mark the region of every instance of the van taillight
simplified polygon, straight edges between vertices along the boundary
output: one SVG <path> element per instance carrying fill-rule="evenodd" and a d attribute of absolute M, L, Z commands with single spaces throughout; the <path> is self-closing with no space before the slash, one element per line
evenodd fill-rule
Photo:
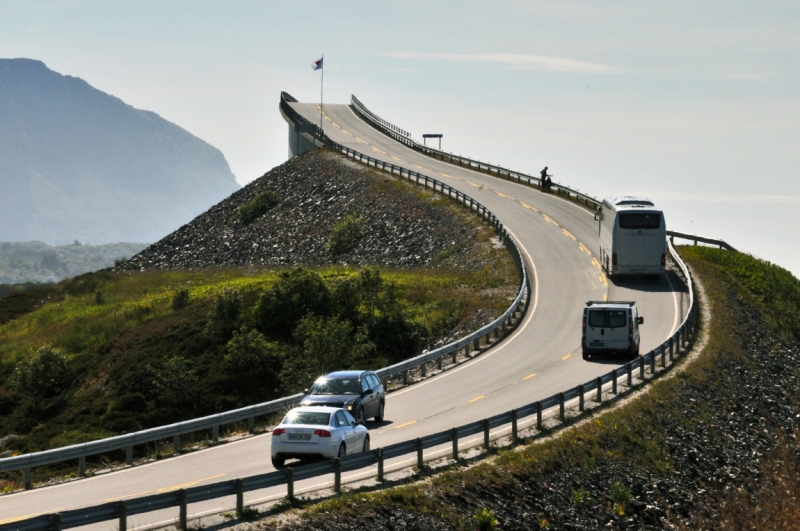
<path fill-rule="evenodd" d="M 665 266 L 665 262 L 666 256 L 663 252 L 662 254 L 661 259 L 661 266 L 663 267 Z"/>
<path fill-rule="evenodd" d="M 331 435 L 330 431 L 318 429 L 314 431 L 314 434 L 319 436 L 320 437 L 330 437 Z"/>
<path fill-rule="evenodd" d="M 612 254 L 612 265 L 616 266 L 617 264 L 617 253 L 615 252 L 613 253 Z"/>
<path fill-rule="evenodd" d="M 276 428 L 272 433 L 273 436 L 279 436 L 284 433 L 286 433 L 286 430 L 282 428 Z"/>

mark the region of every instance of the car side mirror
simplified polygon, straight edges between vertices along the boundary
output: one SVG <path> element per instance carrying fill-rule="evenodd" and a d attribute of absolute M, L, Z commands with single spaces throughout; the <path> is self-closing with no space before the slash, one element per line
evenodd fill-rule
<path fill-rule="evenodd" d="M 372 395 L 373 391 L 372 389 L 368 389 L 362 392 L 362 396 Z"/>
<path fill-rule="evenodd" d="M 309 389 L 307 388 L 303 390 L 303 394 L 308 395 L 309 391 Z"/>
<path fill-rule="evenodd" d="M 642 324 L 644 323 L 644 318 L 640 316 L 640 317 L 637 318 L 637 324 L 641 325 Z"/>

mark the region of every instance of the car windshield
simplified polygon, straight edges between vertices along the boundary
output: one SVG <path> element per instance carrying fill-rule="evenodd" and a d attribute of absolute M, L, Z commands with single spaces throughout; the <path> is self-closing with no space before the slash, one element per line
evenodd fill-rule
<path fill-rule="evenodd" d="M 327 426 L 329 423 L 331 414 L 322 412 L 291 412 L 283 419 L 282 424 L 297 424 L 316 425 Z"/>
<path fill-rule="evenodd" d="M 314 383 L 308 394 L 315 395 L 358 395 L 361 391 L 361 387 L 358 378 L 335 378 L 331 379 L 323 378 Z"/>

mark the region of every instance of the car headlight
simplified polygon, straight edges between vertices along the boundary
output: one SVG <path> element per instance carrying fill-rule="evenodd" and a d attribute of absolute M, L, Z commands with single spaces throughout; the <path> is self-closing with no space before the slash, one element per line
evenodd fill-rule
<path fill-rule="evenodd" d="M 350 402 L 345 404 L 345 409 L 346 407 L 347 411 L 352 411 L 353 407 L 353 402 Z"/>

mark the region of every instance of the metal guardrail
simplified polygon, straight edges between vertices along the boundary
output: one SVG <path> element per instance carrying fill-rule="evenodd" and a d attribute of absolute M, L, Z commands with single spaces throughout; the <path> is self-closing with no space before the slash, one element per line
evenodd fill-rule
<path fill-rule="evenodd" d="M 482 328 L 456 341 L 394 365 L 375 371 L 383 380 L 402 373 L 406 383 L 408 371 L 417 367 L 422 367 L 422 376 L 426 376 L 425 365 L 449 355 L 453 357 L 461 350 L 478 349 L 480 340 L 495 331 L 508 326 L 525 299 L 524 311 L 527 307 L 525 296 L 529 291 L 529 282 L 522 256 L 510 235 L 496 217 L 480 203 L 441 182 L 404 168 L 379 161 L 333 142 L 315 125 L 297 113 L 287 104 L 296 100 L 286 93 L 281 94 L 281 111 L 295 123 L 307 125 L 315 140 L 354 159 L 395 174 L 446 195 L 462 203 L 495 227 L 497 232 L 510 252 L 520 275 L 521 285 L 513 302 L 501 316 Z M 304 395 L 296 394 L 291 396 L 222 413 L 132 433 L 60 448 L 0 459 L 0 472 L 24 470 L 24 485 L 27 490 L 32 487 L 32 468 L 70 460 L 78 460 L 79 475 L 85 475 L 85 461 L 88 456 L 125 449 L 127 466 L 133 465 L 133 445 L 173 438 L 173 447 L 179 448 L 179 436 L 203 430 L 212 430 L 212 440 L 217 443 L 220 425 L 247 420 L 252 432 L 255 417 L 281 412 L 300 403 Z"/>
<path fill-rule="evenodd" d="M 673 243 L 675 238 L 693 241 L 695 246 L 699 242 L 707 243 L 711 245 L 715 245 L 722 249 L 734 252 L 738 252 L 737 250 L 727 243 L 725 241 L 681 232 L 669 230 L 665 231 Z"/>
<path fill-rule="evenodd" d="M 351 95 L 351 105 L 356 114 L 378 130 L 410 148 L 436 159 L 491 175 L 507 179 L 541 189 L 541 178 L 533 176 L 498 166 L 445 152 L 419 143 L 412 139 L 409 134 L 373 113 L 357 99 L 355 95 Z M 552 183 L 552 189 L 554 193 L 585 205 L 590 208 L 595 209 L 599 207 L 601 202 L 595 198 L 558 183 Z"/>
<path fill-rule="evenodd" d="M 454 458 L 458 458 L 458 442 L 459 438 L 484 432 L 484 446 L 489 446 L 489 430 L 510 423 L 512 436 L 516 440 L 519 420 L 536 414 L 536 428 L 541 431 L 544 417 L 555 413 L 562 422 L 566 419 L 567 402 L 578 399 L 578 410 L 584 411 L 586 395 L 594 393 L 596 403 L 602 403 L 604 393 L 610 384 L 612 395 L 624 394 L 633 390 L 632 373 L 638 369 L 640 382 L 644 382 L 648 371 L 651 378 L 658 374 L 657 365 L 663 370 L 673 366 L 677 359 L 691 349 L 692 339 L 696 336 L 700 321 L 699 307 L 694 292 L 694 281 L 691 273 L 675 250 L 672 241 L 668 239 L 668 247 L 687 285 L 689 293 L 689 308 L 677 331 L 660 345 L 643 355 L 590 381 L 531 404 L 482 420 L 413 440 L 405 441 L 364 453 L 254 476 L 138 498 L 116 501 L 90 507 L 37 516 L 0 525 L 0 531 L 21 531 L 58 530 L 118 519 L 120 531 L 127 531 L 127 517 L 166 508 L 180 507 L 179 525 L 186 530 L 188 504 L 227 496 L 236 495 L 236 510 L 241 514 L 243 507 L 243 492 L 287 484 L 287 496 L 293 497 L 294 481 L 334 473 L 335 490 L 340 491 L 341 472 L 358 469 L 378 464 L 378 480 L 383 481 L 383 461 L 416 452 L 418 467 L 424 463 L 424 449 L 452 442 Z M 380 168 L 392 166 L 327 140 L 328 144 L 350 156 Z M 301 118 L 287 103 L 294 100 L 283 92 L 280 109 L 290 117 L 294 114 Z M 383 376 L 408 370 L 409 361 L 385 368 Z M 427 178 L 426 183 L 435 182 L 444 193 L 448 186 L 405 169 L 394 166 L 394 170 L 416 175 L 416 179 Z M 432 352 L 414 359 L 420 362 L 435 360 Z M 627 381 L 627 391 L 617 393 L 620 378 Z M 701 241 L 725 247 L 725 242 L 706 238 Z M 319 143 L 325 143 L 325 137 L 320 134 Z M 518 304 L 522 301 L 519 295 L 514 304 Z M 683 237 L 682 233 L 674 233 L 675 237 Z"/>

